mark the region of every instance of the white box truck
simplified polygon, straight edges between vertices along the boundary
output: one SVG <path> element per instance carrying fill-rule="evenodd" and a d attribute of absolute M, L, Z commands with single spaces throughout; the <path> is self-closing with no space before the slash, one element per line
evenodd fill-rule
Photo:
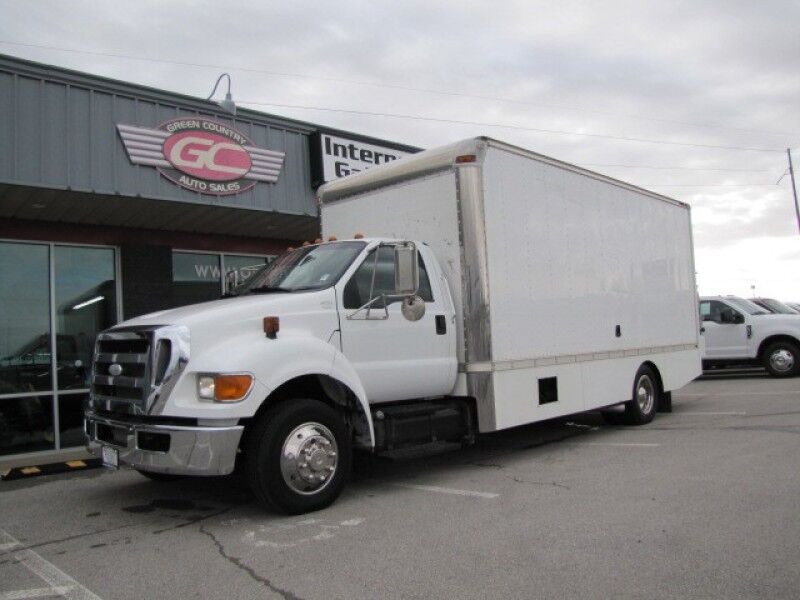
<path fill-rule="evenodd" d="M 476 138 L 428 151 L 330 183 L 319 190 L 324 241 L 289 250 L 222 300 L 147 315 L 118 325 L 98 336 L 90 407 L 86 415 L 87 444 L 111 466 L 127 465 L 157 480 L 174 475 L 220 475 L 240 468 L 260 500 L 292 514 L 330 505 L 346 482 L 354 447 L 375 452 L 440 440 L 469 442 L 475 435 L 593 409 L 623 404 L 625 422 L 642 425 L 670 406 L 670 393 L 700 375 L 699 333 L 689 207 L 680 202 L 493 139 Z"/>

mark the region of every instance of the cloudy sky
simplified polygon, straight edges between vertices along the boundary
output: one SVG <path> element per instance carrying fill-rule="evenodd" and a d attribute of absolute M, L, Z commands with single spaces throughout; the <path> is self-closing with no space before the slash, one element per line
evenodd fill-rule
<path fill-rule="evenodd" d="M 788 175 L 776 184 L 787 169 L 786 147 L 792 147 L 800 164 L 800 2 L 718 0 L 682 2 L 576 2 L 368 1 L 306 2 L 247 2 L 161 1 L 45 2 L 0 0 L 0 52 L 38 61 L 204 97 L 222 69 L 232 73 L 234 101 L 259 110 L 426 147 L 476 135 L 488 135 L 611 175 L 688 202 L 693 208 L 698 279 L 701 293 L 750 293 L 800 301 L 800 240 Z"/>

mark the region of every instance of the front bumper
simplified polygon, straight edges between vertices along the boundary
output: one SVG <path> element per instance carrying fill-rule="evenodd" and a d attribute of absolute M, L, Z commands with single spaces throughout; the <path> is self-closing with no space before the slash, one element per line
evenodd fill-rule
<path fill-rule="evenodd" d="M 110 446 L 118 449 L 119 465 L 153 472 L 183 475 L 206 476 L 226 475 L 233 471 L 238 448 L 244 427 L 240 425 L 214 427 L 171 425 L 118 420 L 87 411 L 85 418 L 85 431 L 88 450 L 96 456 L 101 456 L 101 446 Z"/>

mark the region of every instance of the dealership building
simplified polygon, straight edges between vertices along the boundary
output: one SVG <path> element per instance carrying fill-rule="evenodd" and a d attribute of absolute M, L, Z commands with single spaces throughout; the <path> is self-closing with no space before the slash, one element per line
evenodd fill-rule
<path fill-rule="evenodd" d="M 122 320 L 153 311 L 219 298 L 227 279 L 241 279 L 291 245 L 320 235 L 315 189 L 324 182 L 402 157 L 420 149 L 241 108 L 233 116 L 214 102 L 0 55 L 0 466 L 77 455 L 82 444 L 82 413 L 88 396 L 91 355 L 96 333 Z"/>

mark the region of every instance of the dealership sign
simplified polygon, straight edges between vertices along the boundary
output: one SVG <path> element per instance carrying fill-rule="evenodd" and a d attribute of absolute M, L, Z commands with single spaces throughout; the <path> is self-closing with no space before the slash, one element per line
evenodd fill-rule
<path fill-rule="evenodd" d="M 250 189 L 258 182 L 276 183 L 284 161 L 284 153 L 254 146 L 247 137 L 235 129 L 220 122 L 201 117 L 175 118 L 154 128 L 147 128 L 117 123 L 117 128 L 131 162 L 135 164 L 155 167 L 165 177 L 176 184 L 196 192 L 217 195 L 236 194 Z"/>
<path fill-rule="evenodd" d="M 324 133 L 319 133 L 315 139 L 317 167 L 316 185 L 366 170 L 372 167 L 394 161 L 412 153 L 409 152 Z"/>

